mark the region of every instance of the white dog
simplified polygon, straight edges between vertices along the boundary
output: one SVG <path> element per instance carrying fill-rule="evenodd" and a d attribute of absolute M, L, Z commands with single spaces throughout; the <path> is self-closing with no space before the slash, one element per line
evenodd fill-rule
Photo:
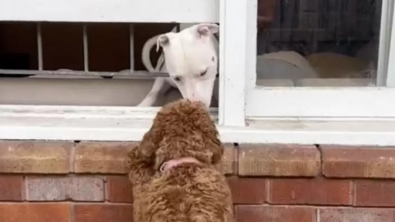
<path fill-rule="evenodd" d="M 219 32 L 219 26 L 215 24 L 198 24 L 185 29 L 178 33 L 171 32 L 153 37 L 147 41 L 143 48 L 143 53 L 142 57 L 145 67 L 151 72 L 169 72 L 170 78 L 156 78 L 152 88 L 145 98 L 138 106 L 151 106 L 172 87 L 178 88 L 183 98 L 204 102 L 208 108 L 211 102 L 212 97 L 218 101 L 218 82 L 215 81 L 218 70 L 218 54 L 219 46 L 214 34 Z M 294 51 L 279 51 L 257 56 L 257 85 L 270 86 L 278 84 L 275 80 L 291 80 L 293 86 L 298 79 L 313 78 L 319 78 L 317 73 L 306 58 Z M 150 61 L 150 50 L 156 44 L 158 49 L 162 47 L 164 53 L 159 58 L 155 69 Z"/>
<path fill-rule="evenodd" d="M 169 78 L 156 78 L 153 87 L 142 102 L 137 106 L 152 106 L 161 94 L 162 96 L 170 87 L 174 87 L 178 88 L 183 98 L 189 99 L 193 101 L 201 101 L 209 108 L 212 99 L 214 84 L 218 70 L 218 42 L 214 36 L 219 30 L 219 26 L 215 24 L 198 24 L 183 30 L 178 33 L 172 32 L 156 36 L 147 41 L 143 50 L 143 62 L 149 72 L 169 72 Z M 159 59 L 156 68 L 152 66 L 149 56 L 149 50 L 156 42 L 158 51 L 162 46 L 165 63 L 162 67 L 163 61 L 163 55 Z"/>

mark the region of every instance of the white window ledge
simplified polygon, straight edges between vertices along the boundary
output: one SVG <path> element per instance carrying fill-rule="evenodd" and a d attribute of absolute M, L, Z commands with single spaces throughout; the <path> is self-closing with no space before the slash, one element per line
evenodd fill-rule
<path fill-rule="evenodd" d="M 153 117 L 158 109 L 154 108 L 94 107 L 62 107 L 40 106 L 0 106 L 0 139 L 5 140 L 83 140 L 106 141 L 139 141 L 151 125 Z M 356 120 L 338 120 L 278 119 L 265 119 L 261 120 L 249 120 L 247 127 L 218 127 L 222 141 L 228 143 L 281 143 L 304 144 L 332 144 L 355 145 L 373 145 L 386 146 L 395 145 L 395 120 L 382 119 Z"/>

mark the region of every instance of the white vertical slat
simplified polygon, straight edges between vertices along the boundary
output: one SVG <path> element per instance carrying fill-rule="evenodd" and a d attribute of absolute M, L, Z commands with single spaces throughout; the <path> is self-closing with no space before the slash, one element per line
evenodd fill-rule
<path fill-rule="evenodd" d="M 249 41 L 251 36 L 250 24 L 251 12 L 250 8 L 254 6 L 254 0 L 234 0 L 230 1 L 224 0 L 220 0 L 220 81 L 219 104 L 219 121 L 220 125 L 229 126 L 245 126 L 245 76 L 249 69 L 250 62 L 248 61 L 249 47 Z"/>
<path fill-rule="evenodd" d="M 247 7 L 248 13 L 247 11 L 248 18 L 246 23 L 247 27 L 245 31 L 247 36 L 246 49 L 247 47 L 246 56 L 247 64 L 245 73 L 244 74 L 246 77 L 246 93 L 248 95 L 249 89 L 253 89 L 256 85 L 257 73 L 256 75 L 257 53 L 257 26 L 258 4 L 258 0 L 247 0 L 248 4 Z"/>
<path fill-rule="evenodd" d="M 224 67 L 225 63 L 224 58 L 225 60 L 225 37 L 226 13 L 225 15 L 226 9 L 226 0 L 220 0 L 219 11 L 219 20 L 220 24 L 219 37 L 219 72 L 220 76 L 219 79 L 218 105 L 218 124 L 220 125 L 224 125 L 225 121 L 225 106 L 224 108 L 225 102 L 225 80 L 224 82 L 225 76 L 225 69 Z"/>
<path fill-rule="evenodd" d="M 135 69 L 134 58 L 135 58 L 134 49 L 134 26 L 135 25 L 131 24 L 129 26 L 129 30 L 130 34 L 129 32 L 130 44 L 130 70 L 132 73 Z"/>
<path fill-rule="evenodd" d="M 392 26 L 394 1 L 392 0 L 382 0 L 381 14 L 380 31 L 378 56 L 377 67 L 377 78 L 376 80 L 377 86 L 387 86 L 388 71 L 389 59 L 390 48 L 391 36 L 391 30 Z"/>
<path fill-rule="evenodd" d="M 388 87 L 395 87 L 395 5 L 393 2 L 392 7 L 393 11 L 392 12 L 392 22 L 391 26 L 392 32 L 388 31 L 387 34 L 389 33 L 393 33 L 391 35 L 391 40 L 389 48 L 389 52 L 388 65 L 387 79 L 386 83 Z"/>
<path fill-rule="evenodd" d="M 37 23 L 36 31 L 37 31 L 36 35 L 37 39 L 37 43 L 38 57 L 38 67 L 40 71 L 43 70 L 43 52 L 42 41 L 41 28 L 41 24 L 39 23 Z"/>
<path fill-rule="evenodd" d="M 84 71 L 88 72 L 89 70 L 89 52 L 88 41 L 87 26 L 85 23 L 83 26 L 83 45 L 84 61 Z"/>

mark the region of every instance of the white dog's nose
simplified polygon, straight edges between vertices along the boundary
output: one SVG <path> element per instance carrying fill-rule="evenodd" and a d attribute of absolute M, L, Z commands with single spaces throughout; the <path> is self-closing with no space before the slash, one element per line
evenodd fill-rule
<path fill-rule="evenodd" d="M 191 98 L 193 100 L 198 100 L 199 97 L 198 97 L 196 93 L 192 93 Z"/>
<path fill-rule="evenodd" d="M 199 96 L 196 96 L 196 93 L 195 95 L 191 95 L 188 99 L 193 102 L 200 102 L 204 103 L 207 107 L 210 105 L 210 101 L 207 101 L 203 98 Z"/>
<path fill-rule="evenodd" d="M 202 98 L 194 98 L 196 99 L 191 99 L 191 101 L 196 102 L 202 102 L 208 109 L 211 103 L 211 100 L 206 100 Z"/>
<path fill-rule="evenodd" d="M 200 102 L 206 103 L 207 102 L 205 98 L 204 97 L 199 95 L 200 94 L 194 93 L 190 96 L 190 99 L 191 101 Z"/>
<path fill-rule="evenodd" d="M 204 102 L 201 98 L 193 95 L 188 99 L 191 100 L 193 102 L 200 102 L 198 101 L 203 102 Z"/>

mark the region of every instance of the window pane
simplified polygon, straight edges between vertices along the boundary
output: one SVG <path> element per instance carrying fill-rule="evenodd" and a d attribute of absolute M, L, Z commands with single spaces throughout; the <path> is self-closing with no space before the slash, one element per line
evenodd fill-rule
<path fill-rule="evenodd" d="M 16 23 L 11 22 L 7 23 L 0 23 L 0 69 L 24 69 L 31 70 L 38 69 L 37 63 L 38 64 L 36 32 L 36 25 L 31 23 Z M 11 76 L 9 75 L 2 75 L 5 76 Z"/>
<path fill-rule="evenodd" d="M 169 32 L 179 24 L 165 23 L 91 23 L 85 24 L 81 23 L 35 22 L 0 22 L 0 104 L 25 105 L 71 105 L 94 106 L 136 106 L 141 102 L 152 88 L 155 78 L 149 75 L 148 69 L 142 60 L 143 47 L 147 41 L 156 35 Z M 154 106 L 161 106 L 182 97 L 176 88 L 171 88 L 155 101 Z M 148 51 L 152 66 L 157 66 L 159 56 L 162 51 L 156 52 L 155 44 Z M 116 73 L 114 78 L 95 75 L 95 72 L 108 73 Z M 132 75 L 143 75 L 144 78 L 137 78 Z"/>
<path fill-rule="evenodd" d="M 382 1 L 376 0 L 258 0 L 257 69 L 257 85 L 266 86 L 374 86 L 376 82 L 377 73 L 379 39 Z"/>

